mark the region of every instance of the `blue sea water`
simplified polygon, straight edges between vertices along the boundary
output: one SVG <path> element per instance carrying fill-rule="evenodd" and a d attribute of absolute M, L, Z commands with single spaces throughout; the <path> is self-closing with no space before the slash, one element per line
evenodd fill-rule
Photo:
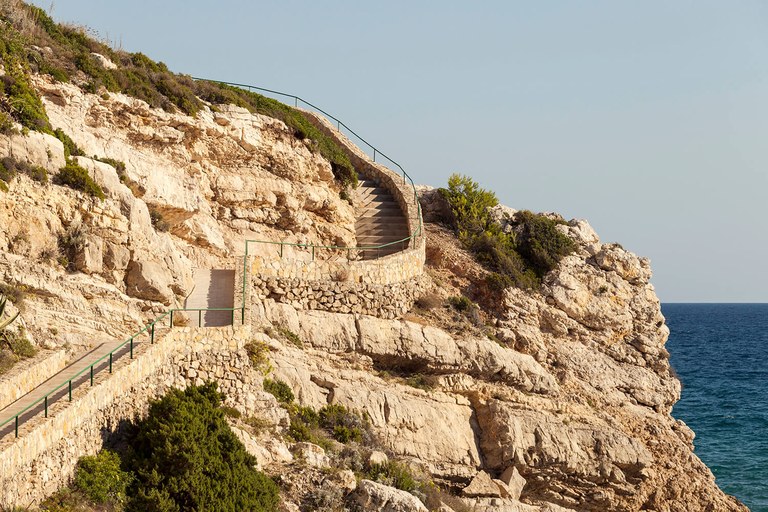
<path fill-rule="evenodd" d="M 682 420 L 696 432 L 695 452 L 712 470 L 721 489 L 737 497 L 754 512 L 768 512 L 768 304 L 678 304 L 669 303 L 661 306 L 671 332 L 667 347 L 671 355 L 671 362 L 683 384 L 682 398 L 674 407 L 672 416 Z"/>

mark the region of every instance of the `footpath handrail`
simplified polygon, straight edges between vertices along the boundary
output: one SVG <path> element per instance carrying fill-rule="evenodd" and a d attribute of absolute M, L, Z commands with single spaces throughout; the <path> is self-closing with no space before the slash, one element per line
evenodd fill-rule
<path fill-rule="evenodd" d="M 130 358 L 134 358 L 134 339 L 148 332 L 151 344 L 155 342 L 156 325 L 169 316 L 169 328 L 173 328 L 173 317 L 175 312 L 194 311 L 198 313 L 198 326 L 202 326 L 202 313 L 209 311 L 231 311 L 233 326 L 235 311 L 241 310 L 241 322 L 245 324 L 245 315 L 247 279 L 246 271 L 249 243 L 280 245 L 281 258 L 285 246 L 311 248 L 314 260 L 315 249 L 347 250 L 345 251 L 382 249 L 396 244 L 402 244 L 421 235 L 423 231 L 421 209 L 414 181 L 399 164 L 365 140 L 339 119 L 300 97 L 294 95 L 255 86 L 192 77 L 193 79 L 266 92 L 294 99 L 296 108 L 300 102 L 316 110 L 337 123 L 337 128 L 340 132 L 342 126 L 366 145 L 373 150 L 373 159 L 375 163 L 377 154 L 385 158 L 402 172 L 404 181 L 408 179 L 414 192 L 413 199 L 417 209 L 418 225 L 411 235 L 403 239 L 379 245 L 349 247 L 253 240 L 245 240 L 245 254 L 243 258 L 243 272 L 242 303 L 240 307 L 222 308 L 172 308 L 157 317 L 110 352 L 85 367 L 76 374 L 13 416 L 0 423 L 0 430 L 12 421 L 15 421 L 14 427 L 15 437 L 18 437 L 19 418 L 43 403 L 45 417 L 48 417 L 49 398 L 68 386 L 68 400 L 72 402 L 73 381 L 83 377 L 86 372 L 90 372 L 90 385 L 94 383 L 94 368 L 99 365 L 108 364 L 110 374 L 116 354 L 128 347 Z"/>
<path fill-rule="evenodd" d="M 319 107 L 296 95 L 252 85 L 229 82 L 196 77 L 190 77 L 194 80 L 209 82 L 246 89 L 250 92 L 254 90 L 294 99 L 294 107 L 298 108 L 300 103 L 309 107 L 321 113 L 328 118 L 336 122 L 337 129 L 340 133 L 342 127 L 373 151 L 373 159 L 375 163 L 377 154 L 385 158 L 402 172 L 404 182 L 409 181 L 413 191 L 413 200 L 416 207 L 417 221 L 417 226 L 409 236 L 399 240 L 375 246 L 357 246 L 353 247 L 343 246 L 330 246 L 310 244 L 302 244 L 283 242 L 265 242 L 254 240 L 246 241 L 253 243 L 281 244 L 281 257 L 284 245 L 311 248 L 314 257 L 315 249 L 326 249 L 343 251 L 380 249 L 397 244 L 401 244 L 412 239 L 417 239 L 423 232 L 421 207 L 418 199 L 418 195 L 414 181 L 407 173 L 402 166 L 359 135 L 342 121 Z M 246 244 L 246 255 L 247 253 L 247 242 Z"/>
<path fill-rule="evenodd" d="M 90 384 L 93 385 L 95 372 L 94 368 L 99 365 L 108 363 L 109 373 L 112 373 L 113 362 L 120 354 L 128 344 L 130 359 L 134 359 L 134 339 L 147 332 L 150 338 L 150 343 L 154 343 L 156 326 L 167 317 L 169 318 L 169 328 L 173 328 L 173 321 L 174 313 L 190 311 L 198 312 L 198 327 L 202 326 L 202 313 L 210 311 L 231 311 L 233 326 L 235 311 L 241 310 L 241 321 L 245 323 L 245 297 L 247 282 L 245 274 L 247 257 L 243 256 L 243 269 L 244 273 L 242 295 L 242 303 L 240 307 L 218 308 L 172 308 L 157 317 L 111 351 L 86 366 L 80 371 L 19 412 L 0 423 L 0 430 L 13 420 L 15 422 L 14 427 L 15 437 L 18 437 L 19 420 L 23 415 L 43 403 L 45 417 L 48 417 L 49 397 L 55 395 L 66 386 L 68 387 L 68 399 L 72 402 L 73 381 L 80 379 L 88 370 L 90 374 Z"/>

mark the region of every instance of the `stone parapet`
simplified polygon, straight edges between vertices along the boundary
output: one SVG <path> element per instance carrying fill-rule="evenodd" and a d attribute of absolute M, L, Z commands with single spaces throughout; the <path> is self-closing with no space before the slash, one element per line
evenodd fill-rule
<path fill-rule="evenodd" d="M 17 364 L 12 370 L 2 376 L 0 380 L 0 410 L 11 404 L 35 388 L 65 367 L 67 362 L 66 351 L 61 350 L 55 351 L 46 351 L 34 358 Z"/>

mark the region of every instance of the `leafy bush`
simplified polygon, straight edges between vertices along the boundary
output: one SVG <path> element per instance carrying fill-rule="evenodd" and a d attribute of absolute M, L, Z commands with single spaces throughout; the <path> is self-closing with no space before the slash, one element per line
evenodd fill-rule
<path fill-rule="evenodd" d="M 126 490 L 130 480 L 130 474 L 121 470 L 121 459 L 117 453 L 107 450 L 103 450 L 95 456 L 82 457 L 78 462 L 74 480 L 74 487 L 83 493 L 91 501 L 96 504 L 123 504 L 126 498 Z"/>
<path fill-rule="evenodd" d="M 451 306 L 458 311 L 463 312 L 469 311 L 473 305 L 472 301 L 464 296 L 453 296 L 449 297 L 448 301 Z"/>
<path fill-rule="evenodd" d="M 370 466 L 366 472 L 366 477 L 371 480 L 409 492 L 417 489 L 419 484 L 413 475 L 409 467 L 402 463 L 395 461 L 390 461 L 385 464 L 375 464 Z"/>
<path fill-rule="evenodd" d="M 518 250 L 537 274 L 542 276 L 556 267 L 560 259 L 572 252 L 575 248 L 574 241 L 557 229 L 557 222 L 543 215 L 538 215 L 528 211 L 519 211 L 517 215 L 517 220 L 522 226 L 522 230 L 518 238 Z"/>
<path fill-rule="evenodd" d="M 345 444 L 352 441 L 361 442 L 363 438 L 363 431 L 367 427 L 367 423 L 358 413 L 351 411 L 342 405 L 336 404 L 331 404 L 322 408 L 319 413 L 320 421 L 320 426 L 328 432 L 335 439 L 340 442 Z"/>
<path fill-rule="evenodd" d="M 128 509 L 134 511 L 157 510 L 161 511 L 214 510 L 228 512 L 278 510 L 278 489 L 274 482 L 254 468 L 256 461 L 245 449 L 226 423 L 224 412 L 219 407 L 222 400 L 215 383 L 207 383 L 201 386 L 192 386 L 183 391 L 173 389 L 163 398 L 150 404 L 149 416 L 137 425 L 136 431 L 129 440 L 131 450 L 126 458 L 126 465 L 136 476 L 129 490 L 130 500 Z"/>
<path fill-rule="evenodd" d="M 278 379 L 273 380 L 271 379 L 265 378 L 263 382 L 264 390 L 273 395 L 281 404 L 290 404 L 295 398 L 293 393 L 289 385 L 283 381 Z"/>
<path fill-rule="evenodd" d="M 6 116 L 18 122 L 27 129 L 44 131 L 50 133 L 50 124 L 40 97 L 32 86 L 29 79 L 29 64 L 27 58 L 26 42 L 21 34 L 11 26 L 4 25 L 0 35 L 0 59 L 3 63 L 6 72 L 0 79 L 0 108 Z M 7 130 L 9 126 L 5 121 L 3 129 Z"/>
<path fill-rule="evenodd" d="M 262 342 L 254 340 L 246 344 L 244 348 L 253 367 L 259 371 L 262 375 L 266 375 L 270 373 L 272 369 L 272 366 L 269 360 L 268 355 L 270 350 L 268 345 Z"/>
<path fill-rule="evenodd" d="M 26 162 L 9 157 L 5 157 L 0 162 L 0 180 L 10 183 L 14 179 L 17 174 L 24 174 L 36 181 L 43 183 L 48 183 L 48 175 L 47 170 L 39 166 L 33 166 Z"/>
<path fill-rule="evenodd" d="M 54 136 L 58 139 L 63 143 L 64 147 L 65 157 L 68 161 L 70 157 L 75 156 L 85 156 L 83 152 L 71 138 L 62 130 L 62 129 L 58 128 L 53 131 Z"/>
<path fill-rule="evenodd" d="M 318 412 L 308 407 L 292 406 L 289 410 L 291 421 L 289 431 L 290 436 L 296 441 L 305 441 L 317 444 L 327 449 L 331 447 L 330 438 L 344 444 L 354 442 L 369 444 L 371 440 L 368 421 L 358 413 L 338 404 L 332 404 L 324 407 Z"/>
<path fill-rule="evenodd" d="M 298 348 L 303 348 L 303 342 L 297 334 L 286 328 L 278 328 L 278 330 L 283 337 Z"/>
<path fill-rule="evenodd" d="M 150 220 L 152 225 L 157 231 L 162 232 L 166 232 L 170 230 L 170 225 L 164 218 L 162 214 L 156 207 L 150 206 L 149 209 Z"/>
<path fill-rule="evenodd" d="M 556 266 L 560 259 L 572 251 L 575 246 L 572 240 L 556 229 L 557 222 L 545 216 L 523 211 L 517 213 L 513 232 L 504 232 L 499 225 L 490 218 L 489 209 L 498 205 L 498 198 L 491 192 L 483 189 L 469 177 L 455 174 L 449 178 L 448 188 L 439 190 L 450 206 L 452 217 L 448 220 L 456 232 L 462 244 L 473 252 L 478 261 L 487 266 L 493 273 L 487 278 L 491 291 L 497 292 L 511 285 L 529 289 L 537 288 L 542 277 Z"/>
<path fill-rule="evenodd" d="M 54 179 L 54 183 L 61 185 L 65 185 L 77 190 L 83 191 L 92 197 L 96 197 L 102 200 L 105 198 L 104 192 L 98 184 L 92 179 L 87 170 L 70 160 L 65 167 L 61 168 L 59 172 Z"/>

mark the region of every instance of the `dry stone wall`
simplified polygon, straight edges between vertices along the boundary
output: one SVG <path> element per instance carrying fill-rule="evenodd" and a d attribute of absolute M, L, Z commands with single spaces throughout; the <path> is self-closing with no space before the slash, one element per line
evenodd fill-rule
<path fill-rule="evenodd" d="M 424 288 L 423 266 L 425 252 L 417 250 L 407 250 L 381 259 L 352 262 L 319 261 L 301 262 L 286 260 L 269 261 L 260 257 L 253 257 L 251 263 L 251 283 L 250 297 L 254 302 L 269 299 L 290 305 L 297 309 L 326 311 L 340 313 L 359 313 L 388 319 L 397 318 L 409 310 Z"/>
<path fill-rule="evenodd" d="M 84 386 L 77 389 L 73 402 L 62 401 L 53 406 L 50 418 L 37 417 L 21 428 L 20 437 L 7 436 L 0 441 L 0 508 L 25 507 L 34 505 L 67 483 L 72 478 L 77 460 L 82 456 L 95 454 L 102 446 L 105 439 L 123 422 L 146 414 L 149 401 L 163 395 L 172 387 L 182 388 L 214 379 L 227 397 L 226 403 L 247 414 L 257 410 L 279 410 L 271 405 L 275 398 L 263 391 L 260 378 L 251 367 L 244 345 L 250 340 L 250 328 L 175 328 L 154 345 L 144 344 L 135 359 L 117 369 L 92 387 Z"/>

